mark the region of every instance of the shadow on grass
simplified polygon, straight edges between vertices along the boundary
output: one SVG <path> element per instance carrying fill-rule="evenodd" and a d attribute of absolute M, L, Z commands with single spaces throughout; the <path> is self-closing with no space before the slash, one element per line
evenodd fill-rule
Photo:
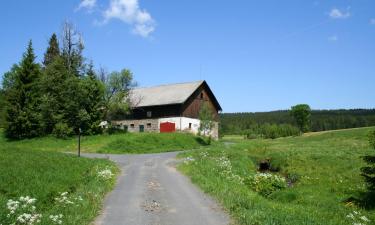
<path fill-rule="evenodd" d="M 371 191 L 367 192 L 359 192 L 357 196 L 353 196 L 349 198 L 344 202 L 348 203 L 351 202 L 358 206 L 359 206 L 365 209 L 370 210 L 375 209 L 375 191 Z"/>
<path fill-rule="evenodd" d="M 196 142 L 200 145 L 205 146 L 206 146 L 210 145 L 208 140 L 203 139 L 205 138 L 199 137 L 195 137 Z"/>

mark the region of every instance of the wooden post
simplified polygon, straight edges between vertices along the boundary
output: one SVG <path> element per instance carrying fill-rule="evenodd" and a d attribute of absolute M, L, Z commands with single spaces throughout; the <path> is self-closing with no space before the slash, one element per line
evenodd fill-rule
<path fill-rule="evenodd" d="M 78 157 L 80 157 L 80 152 L 81 138 L 81 128 L 79 128 L 78 135 Z"/>

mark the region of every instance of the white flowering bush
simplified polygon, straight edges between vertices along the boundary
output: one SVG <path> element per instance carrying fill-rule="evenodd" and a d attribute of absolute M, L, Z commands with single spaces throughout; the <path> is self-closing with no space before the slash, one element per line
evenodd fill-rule
<path fill-rule="evenodd" d="M 229 159 L 225 156 L 222 156 L 216 160 L 219 170 L 220 175 L 221 175 L 227 179 L 230 180 L 243 184 L 244 182 L 244 178 L 236 174 L 232 171 L 232 165 Z"/>
<path fill-rule="evenodd" d="M 356 211 L 351 212 L 353 213 L 349 213 L 346 217 L 350 220 L 351 224 L 356 225 L 365 225 L 370 224 L 371 221 L 365 216 L 360 213 L 362 212 Z"/>
<path fill-rule="evenodd" d="M 49 217 L 50 221 L 54 224 L 61 224 L 64 222 L 62 221 L 63 215 L 61 214 L 57 215 L 50 215 Z"/>
<path fill-rule="evenodd" d="M 108 168 L 106 168 L 106 169 L 98 171 L 97 176 L 102 179 L 107 180 L 111 179 L 114 175 L 110 169 Z"/>
<path fill-rule="evenodd" d="M 36 224 L 41 222 L 42 215 L 37 213 L 35 205 L 36 199 L 28 196 L 23 197 L 22 195 L 18 200 L 13 200 L 11 199 L 7 201 L 6 207 L 8 211 L 7 217 L 7 221 L 4 221 L 9 224 L 16 225 L 23 225 L 21 224 L 31 225 Z"/>
<path fill-rule="evenodd" d="M 275 191 L 286 188 L 287 187 L 287 183 L 285 178 L 275 174 L 267 173 L 258 173 L 249 178 L 249 183 L 252 189 L 260 194 L 264 196 L 268 196 L 269 195 Z"/>

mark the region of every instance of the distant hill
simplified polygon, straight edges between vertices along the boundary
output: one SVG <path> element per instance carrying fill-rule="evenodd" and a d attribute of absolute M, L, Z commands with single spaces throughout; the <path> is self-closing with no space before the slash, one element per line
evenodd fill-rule
<path fill-rule="evenodd" d="M 347 110 L 341 109 L 339 110 L 313 110 L 311 117 L 311 131 L 320 131 L 341 129 L 371 126 L 375 126 L 375 109 L 351 109 Z M 278 111 L 249 113 L 223 113 L 220 115 L 221 119 L 221 130 L 222 134 L 239 134 L 243 133 L 248 129 L 256 124 L 288 124 L 295 125 L 293 118 L 289 115 L 289 110 L 282 110 Z"/>

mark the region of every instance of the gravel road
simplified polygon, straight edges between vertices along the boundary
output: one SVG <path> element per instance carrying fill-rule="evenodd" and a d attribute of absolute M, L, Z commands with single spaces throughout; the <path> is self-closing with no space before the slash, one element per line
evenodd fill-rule
<path fill-rule="evenodd" d="M 94 158 L 108 158 L 118 164 L 122 171 L 118 179 L 116 187 L 108 196 L 105 201 L 103 210 L 100 216 L 94 222 L 95 225 L 220 225 L 229 224 L 229 218 L 215 202 L 199 190 L 184 176 L 179 173 L 175 168 L 175 157 L 177 153 L 162 153 L 158 154 L 134 155 L 83 154 L 84 156 Z"/>

